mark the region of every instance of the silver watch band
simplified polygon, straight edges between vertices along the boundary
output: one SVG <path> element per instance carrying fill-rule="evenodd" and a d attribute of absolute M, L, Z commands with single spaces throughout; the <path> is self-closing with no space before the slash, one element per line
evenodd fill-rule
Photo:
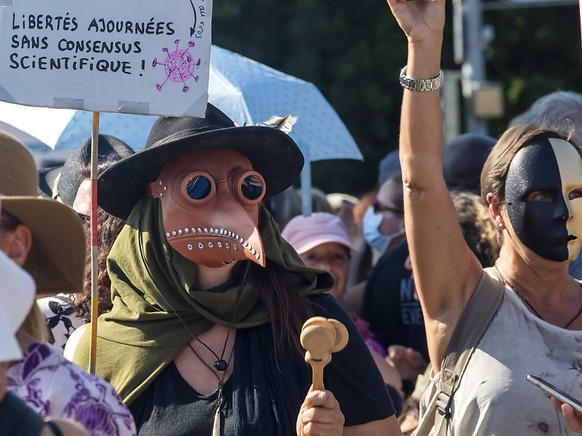
<path fill-rule="evenodd" d="M 407 76 L 406 73 L 407 67 L 405 66 L 400 73 L 399 80 L 402 87 L 409 90 L 419 92 L 425 92 L 437 90 L 442 87 L 443 81 L 443 74 L 442 69 L 436 77 L 428 79 L 417 79 Z"/>

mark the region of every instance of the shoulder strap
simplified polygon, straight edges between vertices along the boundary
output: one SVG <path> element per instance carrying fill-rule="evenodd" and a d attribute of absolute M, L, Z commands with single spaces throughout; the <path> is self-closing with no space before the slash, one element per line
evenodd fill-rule
<path fill-rule="evenodd" d="M 421 424 L 415 434 L 420 435 L 429 434 L 431 428 L 438 429 L 438 435 L 446 435 L 448 423 L 451 413 L 452 399 L 459 386 L 460 381 L 476 347 L 496 313 L 503 299 L 505 285 L 501 277 L 495 268 L 486 268 L 473 294 L 469 300 L 460 318 L 446 351 L 441 370 L 440 378 L 435 396 L 427 406 L 426 414 L 434 413 L 434 419 L 428 418 L 423 431 Z"/>

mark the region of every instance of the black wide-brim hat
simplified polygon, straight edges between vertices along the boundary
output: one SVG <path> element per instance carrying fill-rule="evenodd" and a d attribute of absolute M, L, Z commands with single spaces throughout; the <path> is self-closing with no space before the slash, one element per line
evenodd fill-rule
<path fill-rule="evenodd" d="M 174 157 L 196 150 L 219 148 L 235 149 L 245 155 L 250 161 L 254 170 L 262 174 L 266 184 L 266 199 L 281 192 L 294 183 L 303 168 L 304 158 L 298 146 L 287 134 L 273 127 L 257 126 L 237 127 L 231 119 L 213 105 L 208 104 L 205 118 L 177 117 L 160 117 L 153 125 L 143 151 L 121 160 L 103 172 L 99 177 L 99 206 L 111 214 L 126 219 L 136 203 L 145 193 L 147 184 L 155 180 L 166 163 Z"/>
<path fill-rule="evenodd" d="M 88 177 L 90 173 L 91 158 L 92 152 L 92 143 L 91 138 L 89 138 L 67 158 L 62 166 L 43 169 L 39 170 L 39 188 L 42 195 L 57 199 L 72 207 L 76 198 L 79 188 L 84 179 Z M 127 144 L 123 141 L 113 136 L 105 134 L 98 134 L 98 143 L 97 158 L 99 163 L 118 161 L 124 158 L 134 154 L 134 150 Z"/>

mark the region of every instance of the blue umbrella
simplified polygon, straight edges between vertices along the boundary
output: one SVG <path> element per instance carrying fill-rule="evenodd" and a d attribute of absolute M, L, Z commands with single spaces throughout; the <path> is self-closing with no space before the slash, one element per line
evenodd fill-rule
<path fill-rule="evenodd" d="M 52 149 L 77 149 L 91 137 L 93 112 L 78 110 L 36 107 L 0 102 L 0 129 L 8 131 L 19 138 L 33 151 L 40 152 Z M 100 113 L 100 133 L 108 134 L 118 137 L 136 150 L 142 149 L 150 129 L 156 117 L 150 116 L 115 113 Z"/>
<path fill-rule="evenodd" d="M 303 215 L 311 215 L 311 171 L 310 162 L 329 159 L 348 159 L 363 160 L 363 157 L 352 136 L 334 109 L 313 84 L 274 69 L 238 54 L 213 45 L 211 51 L 209 87 L 209 101 L 215 105 L 228 115 L 239 125 L 260 124 L 274 115 L 283 116 L 290 114 L 298 118 L 290 134 L 305 155 L 306 164 L 301 175 L 302 203 Z"/>
<path fill-rule="evenodd" d="M 209 85 L 209 101 L 224 112 L 239 125 L 253 125 L 262 123 L 274 115 L 283 116 L 289 114 L 297 116 L 298 120 L 290 134 L 297 143 L 308 161 L 315 161 L 329 159 L 350 159 L 363 160 L 362 155 L 349 131 L 336 112 L 315 85 L 279 71 L 233 52 L 213 45 L 211 51 L 211 59 Z M 116 136 L 125 141 L 136 150 L 143 148 L 149 130 L 156 117 L 111 113 L 101 113 L 100 132 Z M 90 136 L 91 113 L 78 110 L 59 138 L 55 148 L 76 147 Z"/>
<path fill-rule="evenodd" d="M 100 114 L 99 127 L 99 133 L 112 135 L 124 141 L 136 151 L 143 149 L 150 130 L 158 116 L 152 116 L 116 113 L 107 113 L 103 112 Z M 92 112 L 82 111 L 77 111 L 63 131 L 56 144 L 54 149 L 69 148 L 77 148 L 91 136 Z"/>
<path fill-rule="evenodd" d="M 290 114 L 299 117 L 290 134 L 297 143 L 308 161 L 315 161 L 329 159 L 350 159 L 363 160 L 362 155 L 352 136 L 336 112 L 314 84 L 281 72 L 238 54 L 213 45 L 211 51 L 211 58 L 209 88 L 209 101 L 215 105 L 228 115 L 238 124 L 260 124 L 274 115 L 283 116 Z"/>

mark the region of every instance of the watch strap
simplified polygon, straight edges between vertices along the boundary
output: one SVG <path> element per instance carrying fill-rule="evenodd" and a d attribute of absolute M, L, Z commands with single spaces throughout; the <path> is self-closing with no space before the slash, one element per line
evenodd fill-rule
<path fill-rule="evenodd" d="M 429 79 L 417 79 L 407 76 L 406 73 L 407 67 L 405 66 L 400 73 L 399 80 L 402 87 L 409 90 L 417 92 L 425 92 L 437 90 L 442 87 L 443 81 L 444 79 L 442 69 L 437 76 Z"/>

